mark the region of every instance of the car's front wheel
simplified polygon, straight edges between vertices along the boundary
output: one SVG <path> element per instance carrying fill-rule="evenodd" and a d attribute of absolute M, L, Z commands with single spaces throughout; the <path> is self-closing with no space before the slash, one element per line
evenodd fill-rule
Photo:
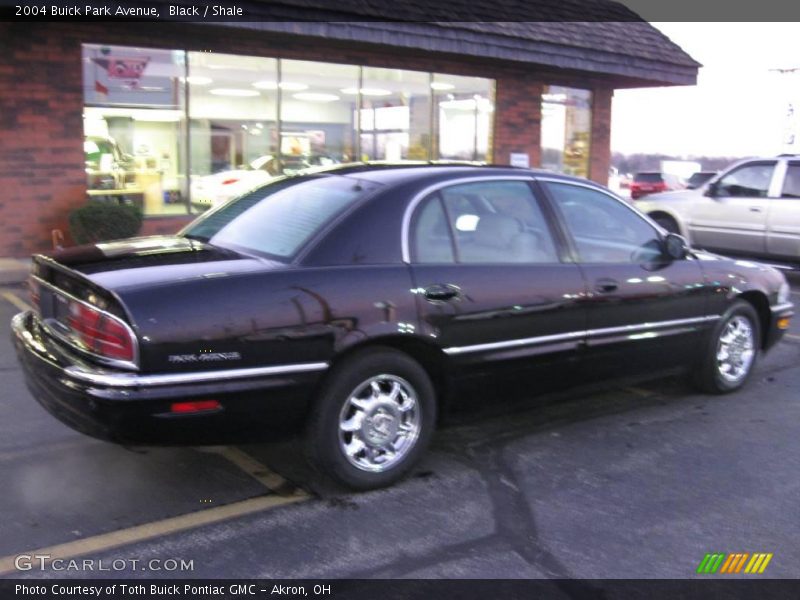
<path fill-rule="evenodd" d="M 695 374 L 695 381 L 702 390 L 711 393 L 727 393 L 741 388 L 746 382 L 754 369 L 760 345 L 761 334 L 758 315 L 752 305 L 740 299 L 732 305 L 719 321 L 713 331 L 705 356 Z"/>
<path fill-rule="evenodd" d="M 429 443 L 436 419 L 435 391 L 426 371 L 408 355 L 389 348 L 376 348 L 355 355 L 335 367 L 315 403 L 307 430 L 307 447 L 312 461 L 336 481 L 354 489 L 365 490 L 389 485 L 405 475 L 417 461 Z"/>

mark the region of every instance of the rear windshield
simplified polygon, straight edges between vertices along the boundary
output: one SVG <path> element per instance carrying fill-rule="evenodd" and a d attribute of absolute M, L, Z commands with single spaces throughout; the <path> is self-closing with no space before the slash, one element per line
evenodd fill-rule
<path fill-rule="evenodd" d="M 244 195 L 207 213 L 191 224 L 182 232 L 183 236 L 205 241 L 218 246 L 249 251 L 277 258 L 288 258 L 294 255 L 327 223 L 377 187 L 375 184 L 339 176 L 322 176 L 302 179 L 292 178 L 276 181 Z"/>
<path fill-rule="evenodd" d="M 643 183 L 658 183 L 662 182 L 662 177 L 661 173 L 638 173 L 634 175 L 634 182 Z"/>

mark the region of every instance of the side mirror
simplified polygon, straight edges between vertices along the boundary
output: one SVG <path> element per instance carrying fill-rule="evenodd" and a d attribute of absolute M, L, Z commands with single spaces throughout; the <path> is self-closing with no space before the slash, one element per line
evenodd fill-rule
<path fill-rule="evenodd" d="M 709 184 L 704 192 L 704 196 L 710 197 L 711 198 L 715 198 L 718 194 L 718 186 L 717 182 L 713 182 Z"/>
<path fill-rule="evenodd" d="M 668 233 L 663 240 L 663 248 L 666 256 L 673 260 L 682 260 L 689 254 L 689 246 L 686 240 L 680 235 L 673 233 Z"/>

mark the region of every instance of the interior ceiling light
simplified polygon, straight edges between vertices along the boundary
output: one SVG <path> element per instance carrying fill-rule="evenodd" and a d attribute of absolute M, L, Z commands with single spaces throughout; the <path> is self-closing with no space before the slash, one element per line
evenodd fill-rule
<path fill-rule="evenodd" d="M 273 81 L 266 80 L 262 81 L 252 82 L 252 86 L 258 89 L 270 90 L 274 90 L 280 87 L 280 89 L 290 91 L 300 91 L 308 89 L 308 85 L 303 83 L 291 82 L 282 82 L 279 84 Z"/>
<path fill-rule="evenodd" d="M 326 93 L 304 92 L 300 92 L 293 95 L 293 98 L 299 100 L 317 102 L 329 102 L 339 100 L 339 96 L 332 94 Z"/>
<path fill-rule="evenodd" d="M 392 91 L 379 88 L 361 88 L 361 94 L 364 96 L 382 96 L 391 95 Z M 339 90 L 343 93 L 350 95 L 355 95 L 359 93 L 358 88 L 350 87 Z"/>
<path fill-rule="evenodd" d="M 248 97 L 259 96 L 260 94 L 258 91 L 245 89 L 229 88 L 217 88 L 209 90 L 210 94 L 221 96 L 242 97 Z"/>
<path fill-rule="evenodd" d="M 187 83 L 194 85 L 198 85 L 202 86 L 211 84 L 213 81 L 210 77 L 200 76 L 189 76 L 184 79 Z"/>
<path fill-rule="evenodd" d="M 443 82 L 434 82 L 436 81 L 430 83 L 431 89 L 439 91 L 451 90 L 455 88 L 455 85 L 449 83 Z"/>

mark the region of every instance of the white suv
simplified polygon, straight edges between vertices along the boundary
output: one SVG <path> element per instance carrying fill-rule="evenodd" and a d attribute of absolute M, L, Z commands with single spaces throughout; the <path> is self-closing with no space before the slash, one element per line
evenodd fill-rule
<path fill-rule="evenodd" d="M 776 158 L 750 159 L 738 162 L 697 189 L 665 193 L 636 202 L 636 208 L 647 214 L 666 230 L 680 234 L 687 238 L 693 246 L 723 253 L 765 259 L 794 266 L 800 265 L 800 155 L 782 155 Z"/>

